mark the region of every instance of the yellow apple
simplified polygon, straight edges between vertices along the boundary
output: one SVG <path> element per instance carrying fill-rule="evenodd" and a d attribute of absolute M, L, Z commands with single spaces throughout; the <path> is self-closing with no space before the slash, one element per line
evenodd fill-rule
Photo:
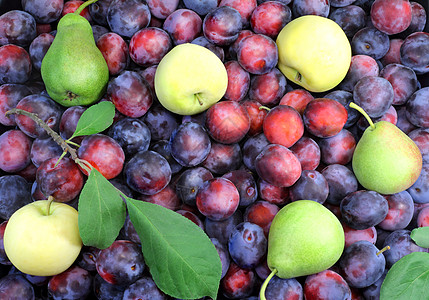
<path fill-rule="evenodd" d="M 226 91 L 228 83 L 228 78 L 226 69 L 222 61 L 210 50 L 200 45 L 188 43 L 184 43 L 176 46 L 165 55 L 157 66 L 154 81 L 156 95 L 161 104 L 167 109 L 174 113 L 182 115 L 191 115 L 199 113 L 207 109 L 221 99 Z"/>
<path fill-rule="evenodd" d="M 6 254 L 13 265 L 19 270 L 24 273 L 37 276 L 50 276 L 58 274 L 66 270 L 71 266 L 78 256 L 82 247 L 82 242 L 79 234 L 78 223 L 78 213 L 76 209 L 64 203 L 52 202 L 49 208 L 48 200 L 39 200 L 26 205 L 17 210 L 10 218 L 7 223 L 4 234 L 4 246 Z"/>
<path fill-rule="evenodd" d="M 288 79 L 297 84 L 312 92 L 323 92 L 331 89 L 338 85 L 345 77 L 350 66 L 352 53 L 350 44 L 346 35 L 340 26 L 332 20 L 324 17 L 312 15 L 306 15 L 295 19 L 288 23 L 279 33 L 276 40 L 279 55 L 278 66 L 280 70 Z"/>

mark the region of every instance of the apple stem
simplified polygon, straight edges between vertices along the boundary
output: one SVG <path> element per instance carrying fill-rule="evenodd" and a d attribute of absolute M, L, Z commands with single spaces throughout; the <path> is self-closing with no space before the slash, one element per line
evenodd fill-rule
<path fill-rule="evenodd" d="M 387 250 L 390 250 L 390 246 L 385 246 L 385 247 L 378 251 L 376 254 L 378 256 Z"/>
<path fill-rule="evenodd" d="M 353 102 L 352 101 L 349 105 L 350 107 L 355 109 L 359 111 L 366 119 L 370 125 L 370 126 L 372 129 L 372 130 L 376 128 L 374 124 L 368 114 L 359 106 Z"/>
<path fill-rule="evenodd" d="M 271 109 L 265 106 L 261 105 L 260 107 L 259 105 L 259 110 L 266 109 L 264 110 L 270 111 Z"/>
<path fill-rule="evenodd" d="M 274 268 L 267 278 L 266 278 L 261 287 L 260 292 L 260 296 L 259 294 L 260 300 L 266 300 L 265 293 L 266 288 L 269 282 L 276 273 L 277 275 L 278 270 L 275 268 Z"/>
<path fill-rule="evenodd" d="M 196 94 L 195 95 L 195 96 L 197 100 L 202 107 L 203 103 L 200 98 L 200 94 L 198 93 Z"/>
<path fill-rule="evenodd" d="M 295 77 L 295 80 L 300 82 L 302 78 L 302 76 L 298 71 Z"/>
<path fill-rule="evenodd" d="M 83 10 L 84 9 L 91 4 L 92 4 L 98 1 L 99 0 L 90 0 L 88 1 L 87 1 L 80 5 L 78 9 L 74 12 L 75 14 L 79 15 Z"/>
<path fill-rule="evenodd" d="M 53 196 L 49 196 L 47 200 L 48 201 L 47 204 L 47 214 L 45 215 L 49 216 L 50 214 L 50 209 L 51 205 L 54 200 L 54 197 Z"/>

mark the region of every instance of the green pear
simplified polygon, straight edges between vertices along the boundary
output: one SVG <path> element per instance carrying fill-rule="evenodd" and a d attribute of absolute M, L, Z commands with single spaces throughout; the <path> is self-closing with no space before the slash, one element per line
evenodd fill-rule
<path fill-rule="evenodd" d="M 315 201 L 309 200 L 299 200 L 288 204 L 281 209 L 275 216 L 273 220 L 269 231 L 267 260 L 268 266 L 272 271 L 271 276 L 276 275 L 281 278 L 290 278 L 308 275 L 320 272 L 327 269 L 336 263 L 343 251 L 345 243 L 343 227 L 338 219 L 331 211 L 321 204 Z"/>
<path fill-rule="evenodd" d="M 414 184 L 420 175 L 422 168 L 422 155 L 416 144 L 402 131 L 398 127 L 391 123 L 386 121 L 381 121 L 374 124 L 364 110 L 352 102 L 350 106 L 360 111 L 368 121 L 370 125 L 364 132 L 357 144 L 352 159 L 352 167 L 355 175 L 360 184 L 366 189 L 375 191 L 382 194 L 394 194 L 405 190 Z"/>
<path fill-rule="evenodd" d="M 104 93 L 109 79 L 109 73 L 107 64 L 102 54 L 96 45 L 90 23 L 83 17 L 78 14 L 87 6 L 98 0 L 92 0 L 83 3 L 74 13 L 69 13 L 62 17 L 58 23 L 56 36 L 42 61 L 41 68 L 41 75 L 45 85 L 47 92 L 52 99 L 64 106 L 68 107 L 78 105 L 89 105 L 99 100 Z"/>

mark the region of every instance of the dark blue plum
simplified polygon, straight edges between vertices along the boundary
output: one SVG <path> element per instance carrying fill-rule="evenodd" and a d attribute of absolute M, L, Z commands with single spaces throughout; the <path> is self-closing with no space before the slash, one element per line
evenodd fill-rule
<path fill-rule="evenodd" d="M 171 151 L 172 157 L 180 164 L 185 167 L 192 167 L 198 165 L 204 161 L 210 153 L 211 147 L 210 137 L 204 127 L 194 122 L 188 122 L 180 125 L 176 131 L 172 135 L 170 139 Z"/>
<path fill-rule="evenodd" d="M 168 300 L 167 296 L 158 288 L 152 278 L 147 276 L 145 276 L 140 278 L 136 281 L 130 285 L 125 290 L 123 294 L 123 300 L 132 300 L 136 299 L 145 300 Z"/>
<path fill-rule="evenodd" d="M 429 87 L 425 87 L 418 90 L 411 95 L 406 104 L 406 116 L 409 122 L 418 127 L 429 128 L 429 101 L 427 101 L 429 94 Z"/>
<path fill-rule="evenodd" d="M 194 11 L 201 16 L 204 16 L 218 6 L 218 0 L 183 0 L 185 7 L 189 9 Z"/>
<path fill-rule="evenodd" d="M 370 56 L 375 59 L 379 59 L 383 57 L 388 51 L 390 47 L 390 43 L 389 36 L 385 33 L 380 31 L 373 27 L 364 27 L 356 32 L 353 37 L 351 41 L 352 54 L 355 55 L 362 54 Z"/>
<path fill-rule="evenodd" d="M 355 85 L 353 91 L 353 98 L 354 102 L 358 105 L 372 118 L 376 118 L 380 117 L 387 112 L 387 111 L 393 103 L 394 97 L 394 91 L 392 86 L 390 82 L 386 79 L 382 77 L 376 76 L 367 76 L 360 79 Z"/>
<path fill-rule="evenodd" d="M 107 22 L 112 32 L 114 32 L 124 37 L 130 38 L 139 30 L 146 27 L 150 24 L 151 14 L 148 6 L 143 2 L 136 0 L 114 0 L 109 6 L 107 13 Z"/>
<path fill-rule="evenodd" d="M 403 191 L 398 193 L 390 195 L 386 195 L 385 198 L 387 199 L 389 207 L 388 213 L 384 220 L 378 224 L 378 227 L 385 230 L 392 231 L 404 229 L 409 225 L 413 217 L 414 211 L 414 203 L 412 197 L 407 191 Z"/>
<path fill-rule="evenodd" d="M 92 20 L 96 23 L 103 26 L 108 26 L 107 17 L 109 6 L 113 1 L 114 0 L 98 0 L 98 1 L 92 4 L 88 7 Z"/>
<path fill-rule="evenodd" d="M 429 72 L 429 33 L 423 32 L 415 32 L 406 37 L 403 42 L 400 48 L 400 60 L 402 64 L 414 70 L 418 74 L 423 74 Z"/>
<path fill-rule="evenodd" d="M 303 299 L 303 288 L 300 282 L 295 278 L 284 279 L 274 276 L 270 281 L 267 286 L 265 293 L 266 299 Z"/>
<path fill-rule="evenodd" d="M 167 140 L 159 140 L 152 144 L 150 149 L 162 155 L 169 163 L 173 174 L 175 174 L 182 170 L 183 166 L 176 161 L 171 154 L 171 145 L 169 141 Z"/>
<path fill-rule="evenodd" d="M 48 33 L 43 33 L 34 38 L 29 47 L 29 51 L 28 51 L 33 64 L 33 66 L 36 70 L 40 70 L 42 61 L 45 55 L 48 50 L 54 39 L 54 36 Z"/>
<path fill-rule="evenodd" d="M 329 186 L 327 181 L 323 175 L 319 172 L 315 170 L 304 170 L 296 183 L 292 185 L 289 189 L 289 193 L 291 201 L 306 200 L 312 200 L 320 203 L 324 203 L 328 197 L 329 191 Z"/>
<path fill-rule="evenodd" d="M 257 199 L 258 195 L 257 187 L 256 182 L 252 174 L 245 170 L 234 170 L 223 175 L 222 177 L 226 178 L 232 181 L 237 188 L 240 196 L 240 201 L 239 206 L 245 207 L 253 203 Z"/>
<path fill-rule="evenodd" d="M 97 272 L 103 279 L 112 284 L 126 286 L 134 282 L 141 277 L 146 267 L 141 250 L 141 246 L 131 241 L 125 240 L 115 240 L 112 245 L 107 248 L 100 251 L 96 259 L 96 268 Z"/>
<path fill-rule="evenodd" d="M 18 175 L 5 175 L 0 177 L 0 218 L 5 220 L 9 219 L 12 214 L 18 209 L 32 202 L 31 197 L 31 185 L 22 177 Z"/>
<path fill-rule="evenodd" d="M 92 282 L 93 281 L 91 273 L 84 269 L 74 265 L 65 271 L 59 274 L 55 275 L 49 280 L 48 287 L 48 291 L 51 296 L 55 299 L 83 299 L 88 296 L 91 292 Z"/>
<path fill-rule="evenodd" d="M 25 47 L 29 45 L 33 39 L 37 36 L 36 27 L 36 21 L 32 15 L 25 11 L 21 10 L 12 10 L 0 15 L 0 46 L 9 44 L 13 44 L 18 46 Z"/>
<path fill-rule="evenodd" d="M 230 256 L 226 246 L 218 241 L 216 238 L 210 238 L 211 241 L 214 245 L 220 257 L 221 262 L 222 266 L 222 270 L 221 277 L 222 278 L 225 276 L 230 264 Z"/>
<path fill-rule="evenodd" d="M 350 169 L 343 165 L 337 164 L 332 164 L 325 167 L 321 172 L 327 181 L 329 188 L 329 193 L 326 201 L 331 204 L 338 206 L 340 205 L 342 199 L 349 194 L 357 191 L 358 187 L 358 183 L 356 178 L 353 173 Z"/>
<path fill-rule="evenodd" d="M 232 216 L 224 220 L 218 221 L 213 220 L 206 218 L 204 222 L 204 227 L 207 234 L 210 238 L 216 238 L 220 242 L 225 245 L 228 243 L 229 238 L 231 234 L 235 229 L 237 225 L 243 222 L 243 215 L 241 210 L 236 210 Z"/>
<path fill-rule="evenodd" d="M 151 132 L 151 138 L 153 141 L 160 140 L 168 140 L 173 132 L 176 130 L 179 125 L 178 118 L 174 114 L 167 110 L 161 105 L 153 105 L 149 110 L 142 118 L 142 119 L 146 124 L 149 128 Z"/>
<path fill-rule="evenodd" d="M 359 288 L 367 287 L 373 284 L 382 276 L 386 266 L 386 260 L 383 254 L 379 253 L 379 249 L 375 245 L 368 241 L 356 241 L 345 249 L 338 263 L 341 273 L 349 285 L 350 287 Z M 388 250 L 383 253 L 389 252 Z"/>
<path fill-rule="evenodd" d="M 256 171 L 254 161 L 255 163 L 255 159 L 261 152 L 269 143 L 269 142 L 266 137 L 263 133 L 258 134 L 258 135 L 247 138 L 244 143 L 242 147 L 242 155 L 243 155 L 242 159 L 244 164 L 248 169 L 252 171 Z"/>
<path fill-rule="evenodd" d="M 50 137 L 46 138 L 36 138 L 33 142 L 31 147 L 30 156 L 32 162 L 37 168 L 46 160 L 55 157 L 59 157 L 63 152 L 62 148 Z"/>
<path fill-rule="evenodd" d="M 407 190 L 412 197 L 415 203 L 423 204 L 424 203 L 429 203 L 429 163 L 424 163 L 420 175 L 415 183 L 408 189 Z"/>
<path fill-rule="evenodd" d="M 152 195 L 158 193 L 167 186 L 171 179 L 172 173 L 171 168 L 167 160 L 160 154 L 156 152 L 148 150 L 149 151 L 138 152 L 128 161 L 124 167 L 124 172 L 127 185 L 133 190 L 145 195 Z"/>
<path fill-rule="evenodd" d="M 192 167 L 194 168 L 189 168 L 182 172 L 177 180 L 176 185 L 176 191 L 180 199 L 187 205 L 196 206 L 196 196 L 200 187 L 207 181 L 214 178 L 211 172 L 207 169 L 203 167 Z"/>
<path fill-rule="evenodd" d="M 32 73 L 32 64 L 30 56 L 26 49 L 23 48 L 14 44 L 8 44 L 0 47 L 0 85 L 9 83 L 14 84 L 21 84 L 25 83 L 29 80 Z"/>
<path fill-rule="evenodd" d="M 140 151 L 145 151 L 149 149 L 151 138 L 151 133 L 147 125 L 141 120 L 134 118 L 127 117 L 120 120 L 116 122 L 111 126 L 109 130 L 108 135 L 118 142 L 124 151 L 126 155 L 131 156 Z"/>
<path fill-rule="evenodd" d="M 47 24 L 56 21 L 60 18 L 62 10 L 63 10 L 64 2 L 63 0 L 21 0 L 23 10 L 32 15 L 37 23 Z"/>
<path fill-rule="evenodd" d="M 341 218 L 344 223 L 353 229 L 362 230 L 376 225 L 386 218 L 388 211 L 388 202 L 382 195 L 374 191 L 360 190 L 349 194 L 343 198 L 340 204 Z"/>
<path fill-rule="evenodd" d="M 93 281 L 93 290 L 94 294 L 98 300 L 122 300 L 125 288 L 120 286 L 111 284 L 104 280 L 99 274 L 95 274 Z"/>
<path fill-rule="evenodd" d="M 349 105 L 353 100 L 353 94 L 350 92 L 343 90 L 335 90 L 323 96 L 326 98 L 332 99 L 337 101 L 341 103 L 347 110 L 348 116 L 346 124 L 343 127 L 348 128 L 355 124 L 361 115 L 358 111 L 350 107 Z"/>
<path fill-rule="evenodd" d="M 17 274 L 10 274 L 5 276 L 0 279 L 0 299 L 12 299 L 27 300 L 31 300 L 35 299 L 35 292 L 33 287 L 30 282 L 25 279 L 24 276 Z"/>
<path fill-rule="evenodd" d="M 397 230 L 392 232 L 388 235 L 384 241 L 383 247 L 389 246 L 391 248 L 383 253 L 386 260 L 386 266 L 389 268 L 404 256 L 414 252 L 428 252 L 428 248 L 423 248 L 417 245 L 410 237 L 411 231 L 404 229 L 400 229 L 402 230 Z"/>
<path fill-rule="evenodd" d="M 228 242 L 228 250 L 232 259 L 240 268 L 249 269 L 256 267 L 261 261 L 267 251 L 267 239 L 262 228 L 258 225 L 248 222 L 242 222 L 236 226 L 234 230 L 231 233 Z"/>
<path fill-rule="evenodd" d="M 365 27 L 366 23 L 366 14 L 364 10 L 360 7 L 355 5 L 346 5 L 348 6 L 338 8 L 334 10 L 333 9 L 329 15 L 329 18 L 338 24 L 343 30 L 348 38 L 351 39 L 356 32 L 361 29 Z"/>
<path fill-rule="evenodd" d="M 240 145 L 238 143 L 228 144 L 224 144 L 213 141 L 211 143 L 211 148 L 209 154 L 205 160 L 201 165 L 206 168 L 214 174 L 224 174 L 233 170 L 238 169 L 241 163 L 242 159 L 242 153 Z"/>

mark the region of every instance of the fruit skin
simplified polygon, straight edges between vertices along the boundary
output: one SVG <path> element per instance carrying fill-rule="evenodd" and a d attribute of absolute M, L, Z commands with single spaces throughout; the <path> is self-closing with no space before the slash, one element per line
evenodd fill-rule
<path fill-rule="evenodd" d="M 422 166 L 422 156 L 420 151 L 414 142 L 404 133 L 397 127 L 391 123 L 386 121 L 381 121 L 374 124 L 375 130 L 370 126 L 365 131 L 358 143 L 355 149 L 352 160 L 352 167 L 355 175 L 361 185 L 366 189 L 375 191 L 382 194 L 394 194 L 405 190 L 411 186 L 418 178 L 421 172 Z"/>
<path fill-rule="evenodd" d="M 295 19 L 288 23 L 280 32 L 276 40 L 279 55 L 278 64 L 278 68 L 288 79 L 297 84 L 312 92 L 324 92 L 338 85 L 346 75 L 351 63 L 351 47 L 346 35 L 340 26 L 332 20 L 324 17 L 312 15 L 307 15 Z"/>
<path fill-rule="evenodd" d="M 41 64 L 41 74 L 48 93 L 51 98 L 62 105 L 68 107 L 78 105 L 89 105 L 99 100 L 104 95 L 109 78 L 109 72 L 107 64 L 102 54 L 95 43 L 91 26 L 89 22 L 83 17 L 74 13 L 69 13 L 60 19 L 57 28 L 57 33 Z"/>
<path fill-rule="evenodd" d="M 165 55 L 159 64 L 156 71 L 154 82 L 156 95 L 162 105 L 167 109 L 174 113 L 182 115 L 193 115 L 204 111 L 212 105 L 220 100 L 226 91 L 228 83 L 228 77 L 226 69 L 221 60 L 210 50 L 200 45 L 188 43 L 184 43 L 176 46 Z"/>
<path fill-rule="evenodd" d="M 320 203 L 310 200 L 299 200 L 288 204 L 279 211 L 274 218 L 271 225 L 268 238 L 268 247 L 267 260 L 268 266 L 271 270 L 275 269 L 279 272 L 275 275 L 281 278 L 290 278 L 308 275 L 320 272 L 334 265 L 340 257 L 343 251 L 345 243 L 344 232 L 341 224 L 336 216 L 329 210 Z"/>
<path fill-rule="evenodd" d="M 4 235 L 4 245 L 5 251 L 9 259 L 16 268 L 24 273 L 37 276 L 50 276 L 58 274 L 70 267 L 78 256 L 82 247 L 82 242 L 79 234 L 78 225 L 78 211 L 66 203 L 52 202 L 50 208 L 50 214 L 47 216 L 48 200 L 39 200 L 26 205 L 15 212 L 10 218 L 7 224 Z"/>

